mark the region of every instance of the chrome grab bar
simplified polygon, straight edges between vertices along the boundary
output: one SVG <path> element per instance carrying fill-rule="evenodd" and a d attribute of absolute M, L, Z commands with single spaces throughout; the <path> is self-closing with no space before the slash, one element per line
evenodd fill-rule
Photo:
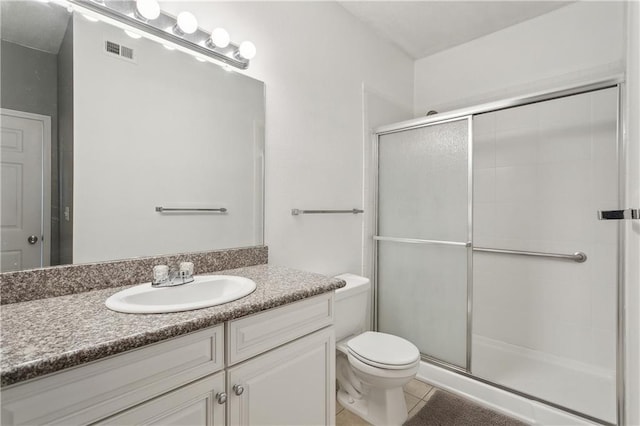
<path fill-rule="evenodd" d="M 224 208 L 168 208 L 160 206 L 155 207 L 155 211 L 160 213 L 167 212 L 217 212 L 226 213 L 228 209 Z"/>
<path fill-rule="evenodd" d="M 496 253 L 505 254 L 520 255 L 540 257 L 562 259 L 570 260 L 574 261 L 578 263 L 582 263 L 586 262 L 587 258 L 586 254 L 582 252 L 576 252 L 573 254 L 567 254 L 549 253 L 529 251 L 498 249 L 489 248 L 481 247 L 474 247 L 473 250 L 480 252 Z"/>
<path fill-rule="evenodd" d="M 346 213 L 351 213 L 353 214 L 364 213 L 364 210 L 360 209 L 354 209 L 347 210 L 310 210 L 292 209 L 291 212 L 292 215 L 311 214 L 325 214 Z"/>

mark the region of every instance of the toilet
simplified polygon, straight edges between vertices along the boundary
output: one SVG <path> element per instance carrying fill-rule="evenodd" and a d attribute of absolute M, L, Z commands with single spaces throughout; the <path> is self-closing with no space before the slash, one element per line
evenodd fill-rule
<path fill-rule="evenodd" d="M 369 331 L 369 308 L 371 297 L 371 284 L 369 279 L 351 274 L 343 274 L 336 277 L 345 281 L 347 286 L 336 290 L 334 323 L 336 336 L 336 375 L 338 383 L 337 399 L 343 407 L 372 424 L 390 426 L 403 424 L 408 416 L 403 390 L 403 386 L 416 376 L 420 361 L 420 354 L 418 348 L 410 342 L 400 337 L 384 333 Z"/>

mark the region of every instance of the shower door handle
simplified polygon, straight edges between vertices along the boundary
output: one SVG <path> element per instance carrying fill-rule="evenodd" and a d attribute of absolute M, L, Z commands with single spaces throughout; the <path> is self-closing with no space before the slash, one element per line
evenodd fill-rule
<path fill-rule="evenodd" d="M 598 220 L 615 220 L 636 219 L 640 219 L 640 209 L 625 209 L 623 210 L 607 210 L 598 212 Z"/>

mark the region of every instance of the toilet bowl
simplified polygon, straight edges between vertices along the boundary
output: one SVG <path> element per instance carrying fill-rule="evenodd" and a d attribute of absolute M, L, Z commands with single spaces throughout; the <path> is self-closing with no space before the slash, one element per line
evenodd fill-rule
<path fill-rule="evenodd" d="M 337 277 L 346 281 L 348 286 L 336 290 L 335 303 L 335 323 L 337 341 L 336 374 L 338 385 L 337 399 L 343 407 L 375 425 L 401 425 L 407 418 L 407 409 L 404 397 L 403 386 L 416 376 L 419 367 L 420 357 L 419 350 L 410 342 L 400 337 L 384 333 L 368 331 L 368 309 L 371 292 L 371 285 L 368 279 L 350 274 L 344 274 Z"/>

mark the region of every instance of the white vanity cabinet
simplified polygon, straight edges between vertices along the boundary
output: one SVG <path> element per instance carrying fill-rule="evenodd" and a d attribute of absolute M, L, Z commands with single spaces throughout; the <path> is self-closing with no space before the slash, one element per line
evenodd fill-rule
<path fill-rule="evenodd" d="M 2 389 L 2 425 L 31 425 L 50 424 L 71 425 L 92 423 L 183 386 L 224 369 L 224 327 L 220 325 L 104 359 L 15 385 Z"/>
<path fill-rule="evenodd" d="M 95 424 L 98 425 L 111 425 L 115 426 L 130 425 L 148 425 L 177 426 L 194 425 L 221 426 L 225 425 L 225 404 L 219 404 L 217 400 L 220 394 L 224 392 L 225 386 L 225 375 L 223 371 L 170 392 L 117 414 Z"/>
<path fill-rule="evenodd" d="M 258 314 L 232 321 L 227 324 L 227 350 L 228 424 L 233 425 L 326 425 L 334 423 L 335 403 L 335 340 L 333 326 L 314 332 L 333 323 L 333 293 L 328 293 Z"/>
<path fill-rule="evenodd" d="M 325 329 L 228 369 L 227 380 L 229 384 L 228 417 L 230 425 L 323 425 L 333 424 L 335 412 L 335 379 L 331 373 L 334 369 L 334 342 L 332 329 Z"/>
<path fill-rule="evenodd" d="M 2 389 L 2 425 L 82 424 L 127 425 L 131 424 L 192 425 L 316 425 L 333 423 L 335 410 L 335 342 L 333 328 L 333 291 L 231 321 L 220 325 L 39 378 Z"/>

